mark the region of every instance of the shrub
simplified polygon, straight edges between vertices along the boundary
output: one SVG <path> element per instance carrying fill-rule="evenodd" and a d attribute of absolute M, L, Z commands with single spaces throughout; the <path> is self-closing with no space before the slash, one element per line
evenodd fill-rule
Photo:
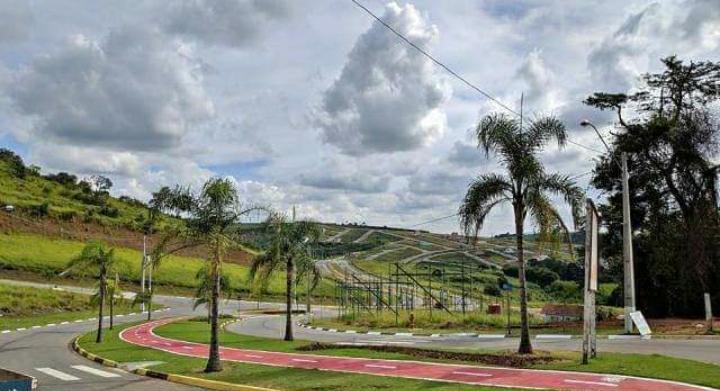
<path fill-rule="evenodd" d="M 29 214 L 34 217 L 44 217 L 48 215 L 49 213 L 49 202 L 45 202 L 41 204 L 36 204 L 28 206 L 27 209 Z"/>
<path fill-rule="evenodd" d="M 542 287 L 546 287 L 556 281 L 560 278 L 558 274 L 546 268 L 542 267 L 529 267 L 526 272 L 526 276 L 528 281 L 536 283 Z"/>
<path fill-rule="evenodd" d="M 77 215 L 78 214 L 74 211 L 63 211 L 58 214 L 58 219 L 59 219 L 63 221 L 70 221 L 74 220 Z"/>
<path fill-rule="evenodd" d="M 120 213 L 118 208 L 113 207 L 105 205 L 100 208 L 99 213 L 100 214 L 111 218 L 115 218 L 119 216 Z"/>
<path fill-rule="evenodd" d="M 507 265 L 503 267 L 503 273 L 507 276 L 517 278 L 519 277 L 519 270 L 517 265 Z"/>
<path fill-rule="evenodd" d="M 486 285 L 483 290 L 484 294 L 492 296 L 501 296 L 501 291 L 499 287 L 494 285 Z"/>
<path fill-rule="evenodd" d="M 20 178 L 24 178 L 27 174 L 27 169 L 21 157 L 14 152 L 8 149 L 0 148 L 0 160 L 1 160 L 7 163 L 11 174 L 16 177 Z"/>

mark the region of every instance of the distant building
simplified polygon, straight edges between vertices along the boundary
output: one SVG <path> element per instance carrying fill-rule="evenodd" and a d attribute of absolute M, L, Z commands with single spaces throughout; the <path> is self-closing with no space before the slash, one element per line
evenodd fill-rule
<path fill-rule="evenodd" d="M 577 321 L 582 319 L 583 315 L 583 306 L 579 305 L 565 305 L 547 304 L 542 308 L 541 313 L 544 317 L 545 322 Z"/>

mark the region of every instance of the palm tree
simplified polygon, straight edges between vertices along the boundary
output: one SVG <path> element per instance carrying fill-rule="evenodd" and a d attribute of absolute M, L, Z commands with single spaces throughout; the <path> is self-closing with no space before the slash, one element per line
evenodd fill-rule
<path fill-rule="evenodd" d="M 321 231 L 317 224 L 308 221 L 288 222 L 286 216 L 279 214 L 272 214 L 266 224 L 271 237 L 269 246 L 266 251 L 253 259 L 249 275 L 251 280 L 258 276 L 263 283 L 267 283 L 271 274 L 276 270 L 284 267 L 286 276 L 286 287 L 285 291 L 286 303 L 286 324 L 284 341 L 293 341 L 292 314 L 292 301 L 295 283 L 300 280 L 305 273 L 310 273 L 314 276 L 312 285 L 316 285 L 319 279 L 319 275 L 312 259 L 309 255 L 309 246 L 319 239 Z"/>
<path fill-rule="evenodd" d="M 97 290 L 99 312 L 98 315 L 98 327 L 96 337 L 96 343 L 102 342 L 103 310 L 108 292 L 108 275 L 115 272 L 119 262 L 115 256 L 114 249 L 107 249 L 102 243 L 95 241 L 90 241 L 83 249 L 79 255 L 72 259 L 68 265 L 67 271 L 78 270 L 80 274 L 95 273 L 98 280 L 98 292 Z"/>
<path fill-rule="evenodd" d="M 170 209 L 179 215 L 186 216 L 184 225 L 175 229 L 168 229 L 153 251 L 152 263 L 158 264 L 168 255 L 186 248 L 200 246 L 208 251 L 209 272 L 212 280 L 211 291 L 209 299 L 211 332 L 209 355 L 205 372 L 215 372 L 223 370 L 219 355 L 219 304 L 222 282 L 222 266 L 225 254 L 231 246 L 239 244 L 239 233 L 237 227 L 240 217 L 260 208 L 252 207 L 241 209 L 237 191 L 232 182 L 225 178 L 211 178 L 203 186 L 199 194 L 193 194 L 189 189 L 178 187 L 163 195 L 164 201 L 157 206 L 162 210 Z M 181 243 L 172 249 L 168 248 L 179 238 Z"/>
<path fill-rule="evenodd" d="M 547 174 L 537 155 L 553 139 L 557 141 L 559 147 L 563 147 L 566 140 L 566 129 L 558 119 L 551 117 L 540 118 L 530 122 L 527 129 L 523 129 L 521 122 L 501 114 L 486 115 L 480 122 L 475 131 L 478 142 L 478 147 L 484 150 L 487 157 L 492 153 L 498 156 L 507 173 L 503 175 L 497 174 L 485 174 L 478 177 L 471 183 L 459 209 L 460 222 L 467 236 L 477 237 L 489 212 L 497 205 L 508 202 L 513 206 L 516 240 L 516 254 L 518 263 L 520 287 L 521 333 L 519 353 L 532 353 L 529 331 L 526 282 L 525 274 L 526 262 L 524 258 L 523 243 L 524 224 L 528 213 L 538 226 L 542 239 L 547 238 L 555 230 L 559 229 L 563 231 L 570 246 L 570 233 L 559 213 L 550 200 L 549 196 L 561 196 L 571 209 L 575 224 L 579 224 L 584 193 L 569 177 L 556 174 Z"/>

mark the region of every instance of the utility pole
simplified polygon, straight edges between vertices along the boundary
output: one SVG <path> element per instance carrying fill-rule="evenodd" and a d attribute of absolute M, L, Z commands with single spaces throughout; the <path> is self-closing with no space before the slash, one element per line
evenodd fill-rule
<path fill-rule="evenodd" d="M 627 155 L 624 151 L 621 155 L 623 198 L 623 248 L 624 270 L 624 312 L 625 332 L 629 334 L 633 332 L 633 325 L 630 313 L 635 311 L 635 293 L 633 252 L 632 241 L 632 229 L 630 215 L 629 186 L 629 176 L 627 164 Z"/>
<path fill-rule="evenodd" d="M 144 295 L 145 291 L 145 279 L 146 257 L 146 235 L 143 235 L 143 253 L 141 263 L 141 274 L 142 272 L 141 281 L 141 294 Z M 145 312 L 145 300 L 143 299 L 141 303 L 141 312 Z"/>
<path fill-rule="evenodd" d="M 635 295 L 634 268 L 632 238 L 632 229 L 630 216 L 629 183 L 629 175 L 627 165 L 627 153 L 623 152 L 621 153 L 622 189 L 623 193 L 622 197 L 623 217 L 623 249 L 624 271 L 624 282 L 623 286 L 624 298 L 624 314 L 625 332 L 629 334 L 633 332 L 633 325 L 630 313 L 636 311 Z M 587 120 L 583 120 L 579 124 L 584 127 L 591 126 L 611 156 L 613 152 L 603 138 L 596 126 Z"/>

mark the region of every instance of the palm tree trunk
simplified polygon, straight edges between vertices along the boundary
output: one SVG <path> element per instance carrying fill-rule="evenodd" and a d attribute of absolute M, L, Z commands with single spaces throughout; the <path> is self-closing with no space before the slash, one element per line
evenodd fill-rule
<path fill-rule="evenodd" d="M 221 275 L 220 266 L 222 261 L 219 241 L 215 242 L 215 255 L 212 266 L 212 273 L 213 283 L 210 303 L 211 311 L 210 315 L 211 321 L 211 335 L 208 361 L 204 372 L 217 372 L 222 370 L 222 367 L 219 354 L 219 331 L 218 324 L 219 312 L 218 303 L 220 295 L 220 289 Z"/>
<path fill-rule="evenodd" d="M 113 291 L 113 295 L 110 296 L 109 302 L 110 320 L 109 329 L 111 330 L 113 329 L 114 321 L 114 293 Z"/>
<path fill-rule="evenodd" d="M 288 258 L 286 269 L 286 324 L 284 340 L 287 341 L 293 341 L 292 314 L 293 283 L 294 277 L 294 265 L 292 260 Z"/>
<path fill-rule="evenodd" d="M 103 311 L 105 299 L 105 281 L 106 277 L 105 274 L 104 266 L 101 266 L 99 291 L 100 297 L 98 319 L 98 327 L 96 335 L 96 343 L 101 343 L 102 341 Z"/>
<path fill-rule="evenodd" d="M 518 265 L 520 288 L 520 306 L 521 330 L 520 345 L 518 351 L 521 354 L 532 354 L 533 351 L 530 339 L 527 300 L 526 277 L 526 264 L 524 258 L 523 238 L 524 224 L 524 212 L 522 204 L 515 205 L 516 249 L 516 254 Z"/>

